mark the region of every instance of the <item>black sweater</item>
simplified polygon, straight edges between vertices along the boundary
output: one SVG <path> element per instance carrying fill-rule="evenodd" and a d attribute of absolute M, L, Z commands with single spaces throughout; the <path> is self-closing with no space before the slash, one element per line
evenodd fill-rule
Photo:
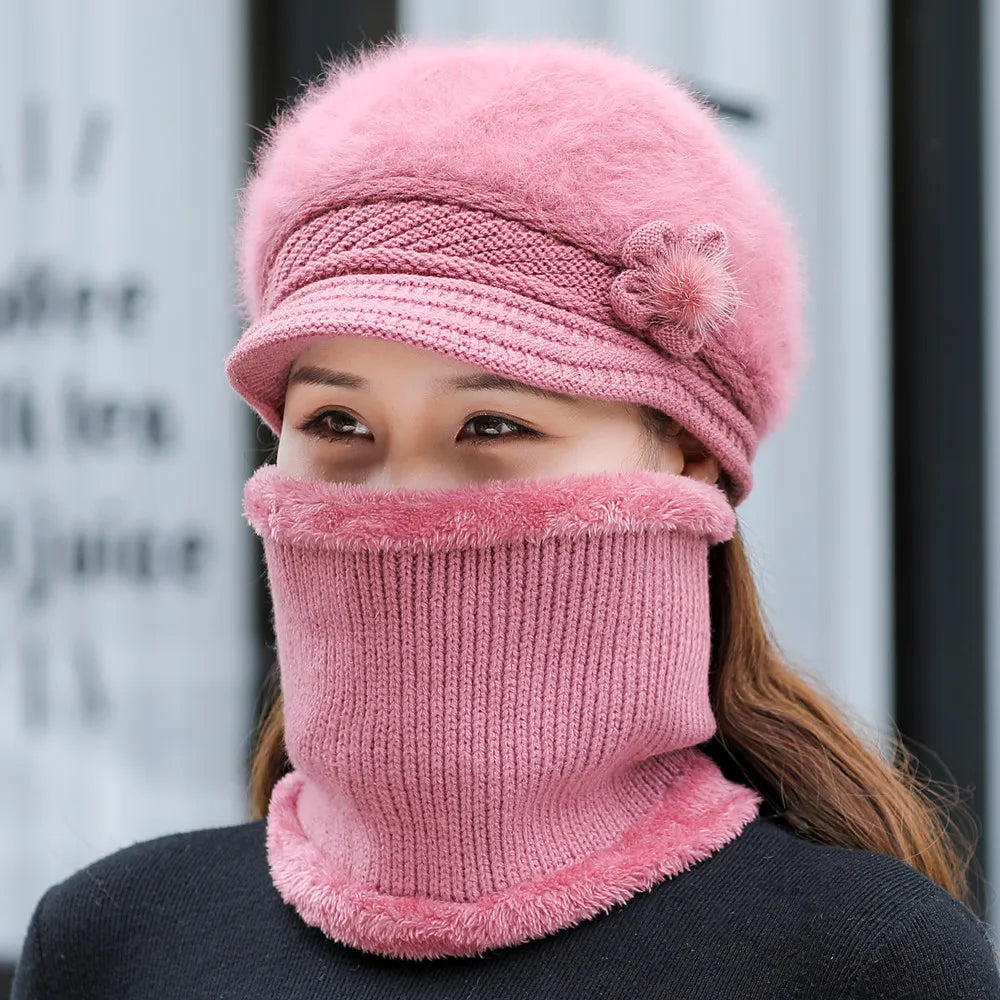
<path fill-rule="evenodd" d="M 794 834 L 778 817 L 762 814 L 719 852 L 604 913 L 548 937 L 466 959 L 396 960 L 373 956 L 335 942 L 305 924 L 274 890 L 267 868 L 263 822 L 169 836 L 130 847 L 94 863 L 46 892 L 34 912 L 14 982 L 14 1000 L 257 998 L 280 1000 L 395 998 L 668 998 L 674 1000 L 891 998 L 905 1000 L 1000 1000 L 1000 975 L 985 925 L 943 889 L 902 861 L 872 852 L 814 844 Z"/>

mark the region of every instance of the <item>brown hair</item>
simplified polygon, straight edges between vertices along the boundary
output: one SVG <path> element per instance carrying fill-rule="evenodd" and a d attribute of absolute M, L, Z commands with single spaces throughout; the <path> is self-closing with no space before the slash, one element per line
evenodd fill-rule
<path fill-rule="evenodd" d="M 959 818 L 977 834 L 975 820 L 953 789 L 918 777 L 915 758 L 907 751 L 894 725 L 891 734 L 891 762 L 848 721 L 849 714 L 817 678 L 793 669 L 775 641 L 761 608 L 749 560 L 738 528 L 732 538 L 709 549 L 710 593 L 713 642 L 710 669 L 710 696 L 719 728 L 707 747 L 726 773 L 759 791 L 768 809 L 781 815 L 798 834 L 819 843 L 871 850 L 902 859 L 975 909 L 968 873 L 974 857 L 974 837 L 952 825 Z M 273 784 L 290 768 L 284 746 L 283 709 L 275 664 L 268 678 L 251 767 L 250 802 L 254 818 L 265 817 Z M 677 424 L 657 411 L 642 406 L 643 425 L 653 442 Z M 730 492 L 723 472 L 719 483 Z"/>

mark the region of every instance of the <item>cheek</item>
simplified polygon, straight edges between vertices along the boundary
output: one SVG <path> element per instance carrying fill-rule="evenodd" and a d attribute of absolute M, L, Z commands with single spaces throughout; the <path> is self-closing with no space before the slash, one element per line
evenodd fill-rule
<path fill-rule="evenodd" d="M 315 477 L 317 464 L 316 457 L 316 448 L 311 446 L 309 439 L 293 430 L 283 426 L 279 441 L 275 464 L 284 473 L 301 478 L 310 477 Z"/>
<path fill-rule="evenodd" d="M 289 436 L 285 432 L 283 427 L 282 432 L 279 438 L 278 447 L 276 455 L 275 463 L 278 468 L 288 474 L 296 475 L 296 460 L 294 447 L 291 445 Z"/>
<path fill-rule="evenodd" d="M 584 436 L 583 455 L 585 460 L 589 457 L 594 466 L 594 471 L 632 471 L 658 464 L 659 455 L 653 443 L 636 422 L 630 419 L 621 418 L 612 420 L 603 420 L 594 424 Z"/>
<path fill-rule="evenodd" d="M 572 436 L 562 438 L 538 454 L 538 461 L 533 463 L 535 469 L 547 475 L 568 474 L 583 474 L 616 471 L 629 471 L 649 467 L 652 458 L 643 436 L 632 424 L 615 421 L 594 421 L 577 429 Z"/>
<path fill-rule="evenodd" d="M 682 474 L 685 464 L 683 451 L 679 443 L 674 438 L 666 438 L 650 443 L 649 447 L 655 451 L 660 468 L 671 473 Z"/>

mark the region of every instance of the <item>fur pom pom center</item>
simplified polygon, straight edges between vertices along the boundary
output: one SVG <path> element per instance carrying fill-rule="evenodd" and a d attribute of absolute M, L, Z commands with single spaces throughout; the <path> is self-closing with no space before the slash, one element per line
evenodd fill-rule
<path fill-rule="evenodd" d="M 707 224 L 694 225 L 680 235 L 669 222 L 657 220 L 638 228 L 626 240 L 621 254 L 626 267 L 613 282 L 610 295 L 613 310 L 624 323 L 673 356 L 684 358 L 693 356 L 731 317 L 739 298 L 725 259 L 728 238 L 720 227 Z"/>

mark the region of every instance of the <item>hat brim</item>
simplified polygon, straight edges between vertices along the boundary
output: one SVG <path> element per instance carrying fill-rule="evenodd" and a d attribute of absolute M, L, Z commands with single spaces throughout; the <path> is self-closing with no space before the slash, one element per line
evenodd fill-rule
<path fill-rule="evenodd" d="M 748 420 L 741 440 L 733 437 L 733 406 L 685 364 L 667 356 L 631 332 L 530 298 L 515 291 L 465 279 L 407 274 L 351 273 L 315 281 L 285 297 L 275 308 L 248 327 L 226 360 L 226 375 L 234 388 L 275 432 L 280 435 L 287 382 L 293 360 L 312 342 L 335 336 L 377 337 L 428 349 L 517 380 L 570 395 L 647 404 L 665 412 L 694 433 L 726 469 L 741 499 L 751 489 L 748 447 L 756 438 Z"/>

